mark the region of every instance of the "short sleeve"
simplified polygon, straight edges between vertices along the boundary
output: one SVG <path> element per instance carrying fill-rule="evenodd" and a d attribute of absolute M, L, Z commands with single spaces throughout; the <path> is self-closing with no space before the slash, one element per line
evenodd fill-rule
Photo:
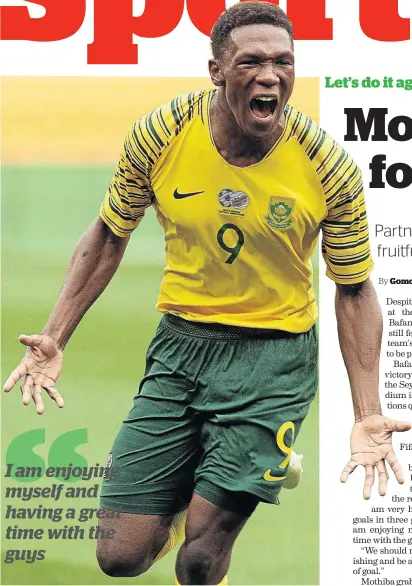
<path fill-rule="evenodd" d="M 361 172 L 352 160 L 346 158 L 346 163 L 327 200 L 328 213 L 322 224 L 322 253 L 327 266 L 326 275 L 339 284 L 355 284 L 365 281 L 369 276 L 373 268 L 373 263 L 371 255 L 365 202 Z"/>
<path fill-rule="evenodd" d="M 137 227 L 144 215 L 146 208 L 151 205 L 153 197 L 150 182 L 149 166 L 145 150 L 139 146 L 141 142 L 139 135 L 139 125 L 137 122 L 131 129 L 127 135 L 119 161 L 100 210 L 100 216 L 115 234 L 121 237 L 127 236 Z"/>

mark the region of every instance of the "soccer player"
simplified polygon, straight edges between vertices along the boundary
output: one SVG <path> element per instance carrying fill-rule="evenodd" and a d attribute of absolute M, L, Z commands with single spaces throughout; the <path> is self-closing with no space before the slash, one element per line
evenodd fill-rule
<path fill-rule="evenodd" d="M 185 522 L 185 541 L 178 554 L 176 572 L 179 584 L 217 584 L 226 579 L 233 543 L 260 501 L 277 504 L 296 436 L 317 389 L 316 303 L 312 283 L 311 259 L 320 230 L 327 273 L 337 284 L 336 309 L 339 337 L 352 391 L 355 419 L 351 440 L 352 457 L 341 476 L 344 482 L 357 465 L 365 466 L 364 498 L 369 498 L 376 468 L 380 495 L 386 492 L 388 462 L 400 483 L 404 478 L 391 444 L 392 432 L 408 430 L 411 425 L 382 417 L 378 391 L 378 370 L 382 325 L 381 312 L 369 277 L 372 267 L 361 175 L 352 158 L 309 118 L 288 105 L 294 83 L 293 31 L 289 19 L 277 5 L 264 2 L 243 2 L 227 10 L 218 20 L 211 34 L 213 57 L 208 68 L 216 89 L 180 96 L 137 121 L 128 134 L 120 160 L 97 219 L 77 244 L 61 294 L 41 335 L 19 337 L 28 352 L 6 382 L 6 392 L 23 376 L 23 403 L 35 402 L 38 414 L 43 412 L 42 388 L 61 408 L 64 402 L 55 387 L 62 365 L 62 351 L 83 315 L 108 284 L 120 262 L 132 231 L 138 226 L 147 207 L 153 204 L 165 234 L 167 264 L 157 307 L 164 314 L 148 350 L 146 370 L 132 408 L 115 439 L 109 460 L 117 474 L 102 484 L 101 507 L 122 513 L 117 519 L 100 519 L 103 528 L 115 528 L 115 538 L 98 542 L 97 558 L 103 571 L 112 576 L 135 576 L 145 571 L 177 541 L 177 534 Z"/>

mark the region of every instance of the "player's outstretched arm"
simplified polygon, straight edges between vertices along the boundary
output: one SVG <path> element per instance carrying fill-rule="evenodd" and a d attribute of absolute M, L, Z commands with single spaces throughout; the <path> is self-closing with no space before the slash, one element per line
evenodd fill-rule
<path fill-rule="evenodd" d="M 352 393 L 355 421 L 351 436 L 351 459 L 342 472 L 341 479 L 344 483 L 359 464 L 365 466 L 365 479 L 363 495 L 366 500 L 370 497 L 375 475 L 375 467 L 379 480 L 379 494 L 383 496 L 386 492 L 388 477 L 385 461 L 390 465 L 399 483 L 404 483 L 404 476 L 392 446 L 392 432 L 397 431 L 408 431 L 411 427 L 410 423 L 392 420 L 382 415 L 379 397 L 379 367 L 382 333 L 382 316 L 376 293 L 371 281 L 369 279 L 357 285 L 337 285 L 336 299 L 335 303 L 339 338 L 342 353 L 348 374 Z"/>
<path fill-rule="evenodd" d="M 21 362 L 8 378 L 4 386 L 4 391 L 9 392 L 23 375 L 25 377 L 21 386 L 23 404 L 27 406 L 33 398 L 38 414 L 42 414 L 44 410 L 42 395 L 43 388 L 59 407 L 63 407 L 63 399 L 56 390 L 55 385 L 62 367 L 64 348 L 82 317 L 107 286 L 117 269 L 123 256 L 129 237 L 121 238 L 115 235 L 99 217 L 93 223 L 77 244 L 69 265 L 68 272 L 56 304 L 41 334 L 32 336 L 22 335 L 18 340 L 28 348 Z"/>

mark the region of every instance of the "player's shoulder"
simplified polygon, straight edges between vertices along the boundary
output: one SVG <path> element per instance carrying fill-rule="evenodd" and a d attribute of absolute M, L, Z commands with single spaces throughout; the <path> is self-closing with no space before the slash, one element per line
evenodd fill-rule
<path fill-rule="evenodd" d="M 135 126 L 141 127 L 145 127 L 153 125 L 161 127 L 169 134 L 178 133 L 183 126 L 197 116 L 203 116 L 204 105 L 213 96 L 213 90 L 201 90 L 179 95 L 145 115 L 135 122 Z"/>
<path fill-rule="evenodd" d="M 200 90 L 177 96 L 168 102 L 160 106 L 136 120 L 130 130 L 128 137 L 132 150 L 136 153 L 143 153 L 149 163 L 154 162 L 181 132 L 185 126 L 198 117 L 203 121 L 208 104 L 213 94 L 212 90 Z"/>
<path fill-rule="evenodd" d="M 348 180 L 355 174 L 361 173 L 356 163 L 347 151 L 332 137 L 324 130 L 311 118 L 302 112 L 289 105 L 286 110 L 287 122 L 287 127 L 289 131 L 289 138 L 297 141 L 313 168 L 314 172 L 318 175 L 319 179 L 324 187 L 330 177 L 335 175 L 339 175 L 341 180 L 346 178 Z"/>
<path fill-rule="evenodd" d="M 311 161 L 315 160 L 324 159 L 329 155 L 331 150 L 334 149 L 341 153 L 346 151 L 341 146 L 309 116 L 293 107 L 288 105 L 286 113 L 288 118 L 288 126 L 291 138 L 295 139 L 300 145 L 302 149 Z"/>

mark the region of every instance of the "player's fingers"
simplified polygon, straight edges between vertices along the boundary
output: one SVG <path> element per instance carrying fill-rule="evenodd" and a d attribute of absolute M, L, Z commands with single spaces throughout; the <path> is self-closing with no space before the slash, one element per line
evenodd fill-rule
<path fill-rule="evenodd" d="M 391 431 L 396 432 L 402 432 L 410 430 L 412 426 L 410 422 L 400 421 L 394 420 L 389 418 L 385 418 L 385 424 L 387 428 Z"/>
<path fill-rule="evenodd" d="M 375 479 L 374 468 L 372 465 L 366 465 L 365 468 L 365 480 L 364 484 L 363 495 L 364 499 L 368 500 L 370 498 L 371 494 L 372 487 Z"/>
<path fill-rule="evenodd" d="M 9 392 L 23 375 L 25 375 L 27 371 L 27 366 L 25 363 L 21 363 L 17 368 L 12 371 L 5 383 L 3 388 L 5 392 Z"/>
<path fill-rule="evenodd" d="M 19 342 L 26 346 L 30 346 L 31 347 L 36 346 L 40 346 L 43 340 L 43 336 L 39 335 L 27 335 L 23 334 L 18 337 Z"/>
<path fill-rule="evenodd" d="M 34 387 L 34 391 L 32 396 L 33 400 L 36 405 L 36 410 L 39 415 L 43 414 L 44 410 L 44 404 L 42 394 L 42 387 L 36 384 Z"/>
<path fill-rule="evenodd" d="M 29 405 L 31 401 L 34 387 L 34 383 L 33 379 L 31 375 L 26 375 L 22 384 L 20 388 L 21 388 L 22 397 L 22 401 L 25 406 Z"/>
<path fill-rule="evenodd" d="M 380 496 L 385 496 L 386 494 L 389 475 L 388 474 L 384 460 L 380 460 L 376 465 L 376 467 L 378 475 L 378 491 Z"/>
<path fill-rule="evenodd" d="M 63 408 L 64 406 L 64 401 L 62 397 L 59 393 L 54 386 L 49 386 L 47 387 L 43 387 L 46 391 L 50 397 L 52 399 L 55 401 L 59 408 Z"/>
<path fill-rule="evenodd" d="M 357 461 L 351 460 L 350 460 L 343 470 L 340 479 L 341 482 L 344 483 L 346 482 L 350 474 L 355 470 L 358 465 Z"/>
<path fill-rule="evenodd" d="M 33 376 L 34 384 L 41 387 L 42 388 L 46 387 L 50 384 L 53 384 L 54 380 L 47 376 L 41 373 L 37 372 L 32 375 Z"/>
<path fill-rule="evenodd" d="M 404 482 L 404 475 L 400 464 L 393 450 L 392 450 L 387 454 L 386 458 L 393 471 L 398 482 L 398 483 L 403 484 Z"/>

